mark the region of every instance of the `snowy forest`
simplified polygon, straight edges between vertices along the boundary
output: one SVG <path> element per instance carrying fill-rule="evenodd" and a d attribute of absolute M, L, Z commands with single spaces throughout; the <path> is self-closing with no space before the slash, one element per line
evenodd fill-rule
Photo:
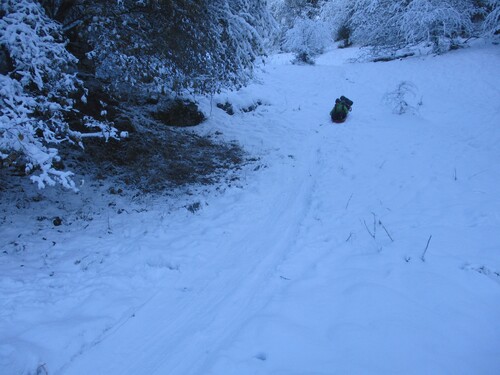
<path fill-rule="evenodd" d="M 62 0 L 43 1 L 27 0 L 3 0 L 1 9 L 0 34 L 1 103 L 0 153 L 3 167 L 16 166 L 41 187 L 60 183 L 69 189 L 76 189 L 71 172 L 61 167 L 58 145 L 65 142 L 83 147 L 84 139 L 91 137 L 119 139 L 127 136 L 127 131 L 115 123 L 119 108 L 111 113 L 106 108 L 110 102 L 130 103 L 189 98 L 194 94 L 211 95 L 224 89 L 236 89 L 248 83 L 258 62 L 269 52 L 278 50 L 294 52 L 303 62 L 309 62 L 334 41 L 341 40 L 345 48 L 353 43 L 386 51 L 424 44 L 431 46 L 430 52 L 442 53 L 461 46 L 471 38 L 498 35 L 500 4 L 497 0 L 379 0 L 333 1 L 293 0 L 264 2 L 259 0 L 175 1 L 144 0 L 108 1 Z"/>
<path fill-rule="evenodd" d="M 271 375 L 500 374 L 500 0 L 0 0 L 0 375 Z"/>

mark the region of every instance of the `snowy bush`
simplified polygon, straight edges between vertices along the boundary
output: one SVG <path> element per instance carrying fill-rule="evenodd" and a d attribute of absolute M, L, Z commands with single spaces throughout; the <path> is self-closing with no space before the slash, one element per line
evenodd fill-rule
<path fill-rule="evenodd" d="M 310 0 L 271 0 L 269 6 L 271 12 L 277 21 L 280 29 L 277 43 L 280 49 L 289 52 L 295 52 L 297 56 L 305 56 L 309 57 L 321 52 L 327 46 L 331 39 L 329 24 L 324 22 L 319 18 L 322 1 Z"/>
<path fill-rule="evenodd" d="M 400 1 L 382 1 L 383 4 L 374 3 L 368 0 L 357 0 L 355 7 L 355 11 L 350 21 L 353 29 L 353 40 L 358 43 L 365 45 L 377 46 L 384 45 L 396 45 L 400 44 L 401 40 L 398 28 L 398 17 L 400 17 L 402 11 Z"/>
<path fill-rule="evenodd" d="M 54 165 L 60 160 L 56 146 L 64 141 L 71 141 L 82 145 L 81 140 L 85 135 L 115 137 L 114 129 L 106 124 L 87 118 L 83 123 L 96 132 L 85 134 L 71 130 L 66 119 L 66 114 L 73 110 L 76 94 L 81 94 L 79 81 L 74 70 L 75 58 L 66 49 L 59 25 L 47 17 L 40 4 L 32 0 L 4 0 L 0 8 L 4 15 L 0 22 L 0 44 L 8 53 L 13 63 L 13 71 L 0 75 L 0 156 L 4 164 L 17 162 L 20 157 L 24 158 L 25 172 L 29 174 L 38 169 L 38 175 L 34 175 L 30 178 L 41 188 L 59 183 L 76 191 L 71 172 L 56 169 Z"/>
<path fill-rule="evenodd" d="M 344 40 L 344 46 L 347 46 L 351 37 L 352 31 L 351 19 L 353 15 L 355 2 L 353 1 L 340 0 L 336 1 L 331 1 L 326 3 L 321 10 L 320 16 L 323 21 L 328 24 L 330 29 L 336 40 Z"/>
<path fill-rule="evenodd" d="M 431 42 L 434 46 L 435 52 L 442 52 L 447 51 L 457 38 L 461 36 L 470 36 L 473 32 L 473 28 L 471 18 L 473 11 L 472 7 L 466 2 L 455 0 L 442 1 L 432 0 L 413 0 L 401 15 L 401 17 L 398 21 L 398 27 L 406 45 L 413 45 L 422 42 Z"/>
<path fill-rule="evenodd" d="M 342 27 L 348 27 L 352 32 L 353 41 L 365 46 L 386 47 L 399 48 L 424 42 L 432 43 L 436 52 L 441 52 L 449 48 L 457 38 L 470 36 L 473 32 L 471 17 L 474 8 L 469 0 L 341 0 L 327 3 L 322 11 L 322 19 L 329 20 L 334 30 L 338 32 Z"/>
<path fill-rule="evenodd" d="M 296 53 L 297 55 L 304 54 L 313 56 L 322 52 L 327 46 L 330 41 L 330 34 L 329 29 L 324 21 L 305 18 L 298 18 L 295 22 L 292 28 L 286 31 L 283 46 L 284 50 Z"/>
<path fill-rule="evenodd" d="M 500 34 L 500 0 L 489 0 L 488 2 L 489 8 L 485 19 L 483 25 L 483 31 L 485 35 L 491 37 Z"/>
<path fill-rule="evenodd" d="M 224 88 L 239 87 L 251 78 L 255 62 L 264 53 L 265 39 L 270 30 L 272 23 L 265 2 L 254 0 L 220 0 L 189 2 L 176 0 L 170 1 L 149 1 L 125 0 L 110 4 L 106 1 L 90 2 L 83 0 L 86 4 L 85 9 L 86 18 L 81 31 L 93 49 L 87 55 L 95 61 L 98 77 L 110 83 L 110 87 L 114 92 L 127 93 L 141 87 L 157 92 L 175 95 L 187 91 L 199 93 L 212 93 Z"/>
<path fill-rule="evenodd" d="M 393 114 L 401 115 L 407 113 L 414 114 L 418 112 L 418 108 L 422 103 L 422 99 L 418 93 L 418 88 L 412 82 L 406 81 L 400 82 L 395 90 L 387 93 L 383 99 L 384 103 L 392 107 Z"/>
<path fill-rule="evenodd" d="M 272 0 L 270 6 L 282 29 L 282 39 L 286 42 L 285 46 L 290 50 L 290 43 L 296 48 L 300 41 L 297 36 L 300 35 L 300 30 L 309 30 L 312 26 L 302 24 L 304 19 L 324 21 L 327 27 L 315 21 L 315 25 L 320 29 L 330 29 L 330 33 L 338 40 L 344 40 L 344 48 L 352 42 L 377 49 L 395 50 L 421 44 L 432 46 L 432 50 L 439 53 L 444 52 L 462 44 L 468 37 L 481 35 L 474 22 L 482 22 L 483 16 L 482 33 L 488 36 L 498 35 L 500 28 L 500 0 L 342 0 L 320 1 L 298 0 Z"/>

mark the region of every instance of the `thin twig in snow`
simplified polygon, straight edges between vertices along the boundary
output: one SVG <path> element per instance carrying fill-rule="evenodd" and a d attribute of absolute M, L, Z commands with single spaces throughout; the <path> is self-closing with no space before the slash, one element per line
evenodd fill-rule
<path fill-rule="evenodd" d="M 372 212 L 373 218 L 373 235 L 374 233 L 373 238 L 377 237 L 376 236 L 376 217 L 375 213 Z"/>
<path fill-rule="evenodd" d="M 390 239 L 393 243 L 394 241 L 392 237 L 389 233 L 384 224 L 379 220 L 379 225 L 381 225 L 384 230 L 389 238 L 390 238 Z"/>
<path fill-rule="evenodd" d="M 107 224 L 107 230 L 109 234 L 113 232 L 112 231 L 110 220 L 109 212 L 108 211 Z"/>
<path fill-rule="evenodd" d="M 470 180 L 483 173 L 488 172 L 488 169 L 481 171 L 474 174 L 468 177 L 468 180 Z"/>
<path fill-rule="evenodd" d="M 371 237 L 375 239 L 375 235 L 370 231 L 367 225 L 365 220 L 363 220 L 363 222 L 365 226 L 366 230 L 367 230 Z"/>
<path fill-rule="evenodd" d="M 392 210 L 390 208 L 386 207 L 385 206 L 383 202 L 381 202 L 383 201 L 379 199 L 379 201 L 380 205 L 388 211 L 391 212 Z"/>
<path fill-rule="evenodd" d="M 351 200 L 353 196 L 352 192 L 349 198 L 345 207 L 345 209 L 347 209 Z"/>
<path fill-rule="evenodd" d="M 425 255 L 428 249 L 432 236 L 431 234 L 428 240 L 424 251 L 421 257 L 421 259 L 424 263 L 425 261 Z"/>
<path fill-rule="evenodd" d="M 352 233 L 353 234 L 351 231 L 347 239 L 346 240 L 347 243 L 352 237 Z"/>

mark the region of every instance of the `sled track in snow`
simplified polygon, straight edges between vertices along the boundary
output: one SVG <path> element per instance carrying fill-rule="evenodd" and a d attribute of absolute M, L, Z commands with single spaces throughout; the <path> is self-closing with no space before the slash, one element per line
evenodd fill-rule
<path fill-rule="evenodd" d="M 237 334 L 242 325 L 269 302 L 273 288 L 268 288 L 269 284 L 283 282 L 276 272 L 277 266 L 295 245 L 303 220 L 310 209 L 313 191 L 315 170 L 318 166 L 317 136 L 311 135 L 309 139 L 308 155 L 297 161 L 297 166 L 293 169 L 278 172 L 277 178 L 287 182 L 282 191 L 276 191 L 274 202 L 260 202 L 264 211 L 269 213 L 242 238 L 229 238 L 221 244 L 219 252 L 205 264 L 205 270 L 196 275 L 196 280 L 184 279 L 189 285 L 202 286 L 191 290 L 189 286 L 173 295 L 171 288 L 160 292 L 118 328 L 110 330 L 97 345 L 85 351 L 65 366 L 60 372 L 68 375 L 81 373 L 106 374 L 203 374 L 215 359 L 210 354 L 216 353 Z M 249 209 L 248 204 L 258 203 L 253 201 L 234 208 L 233 212 L 220 216 L 210 226 L 226 225 L 242 215 Z M 220 264 L 228 264 L 228 257 L 234 267 L 215 271 Z M 112 358 L 102 358 L 101 350 L 112 354 Z M 275 239 L 270 246 L 269 239 Z"/>

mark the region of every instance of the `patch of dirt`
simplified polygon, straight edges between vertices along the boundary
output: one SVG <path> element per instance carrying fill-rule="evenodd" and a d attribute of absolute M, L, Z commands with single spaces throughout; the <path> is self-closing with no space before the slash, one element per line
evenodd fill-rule
<path fill-rule="evenodd" d="M 233 116 L 235 112 L 233 107 L 232 104 L 227 101 L 223 103 L 218 103 L 216 104 L 217 108 L 224 110 L 228 115 Z"/>
<path fill-rule="evenodd" d="M 106 143 L 103 139 L 86 139 L 84 151 L 75 146 L 65 146 L 60 152 L 66 162 L 66 168 L 91 177 L 96 180 L 112 180 L 116 190 L 121 189 L 125 191 L 134 190 L 141 193 L 163 193 L 175 189 L 196 185 L 232 184 L 239 179 L 237 172 L 245 165 L 254 162 L 238 143 L 224 141 L 218 131 L 212 135 L 202 136 L 186 129 L 167 128 L 161 124 L 150 121 L 146 124 L 133 124 L 137 131 L 130 133 L 129 138 L 118 140 L 110 140 Z M 146 121 L 139 117 L 131 121 Z"/>
<path fill-rule="evenodd" d="M 58 232 L 72 231 L 88 227 L 96 218 L 111 217 L 125 213 L 147 211 L 160 201 L 166 211 L 183 207 L 194 214 L 204 206 L 201 198 L 206 192 L 220 193 L 231 187 L 241 187 L 245 183 L 241 179 L 247 173 L 260 168 L 258 160 L 246 153 L 238 143 L 229 141 L 219 131 L 206 135 L 200 135 L 193 129 L 167 127 L 149 116 L 150 110 L 142 108 L 124 113 L 136 130 L 127 139 L 106 141 L 89 138 L 85 140 L 85 149 L 66 144 L 58 150 L 62 158 L 61 169 L 75 172 L 74 180 L 80 190 L 77 194 L 58 185 L 39 190 L 24 173 L 22 169 L 0 164 L 0 226 L 7 228 L 19 228 L 19 234 L 23 231 L 34 232 L 51 229 Z"/>
<path fill-rule="evenodd" d="M 165 108 L 152 113 L 153 117 L 157 120 L 168 126 L 186 127 L 199 125 L 201 123 L 206 119 L 204 114 L 199 110 L 197 104 L 193 102 L 177 99 L 170 103 Z"/>

